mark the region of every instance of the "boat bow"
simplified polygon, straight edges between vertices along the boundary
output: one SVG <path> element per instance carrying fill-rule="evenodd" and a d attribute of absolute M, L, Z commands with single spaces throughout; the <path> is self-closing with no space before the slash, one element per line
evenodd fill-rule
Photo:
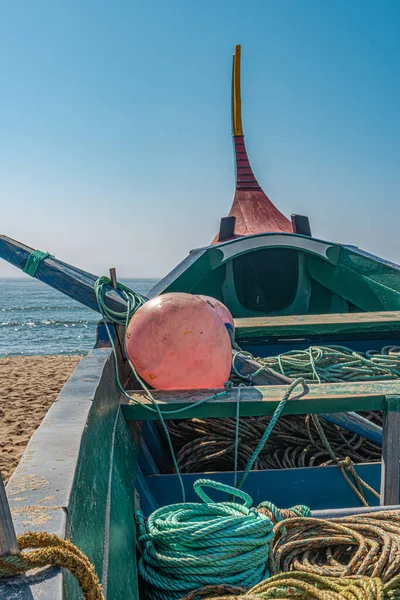
<path fill-rule="evenodd" d="M 240 66 L 241 46 L 236 44 L 233 60 L 232 89 L 232 129 L 236 169 L 236 188 L 233 203 L 228 216 L 235 218 L 233 235 L 222 240 L 220 234 L 215 237 L 212 244 L 238 237 L 268 232 L 278 232 L 293 233 L 292 223 L 277 209 L 262 189 L 253 173 L 247 153 L 244 138 L 241 113 Z"/>

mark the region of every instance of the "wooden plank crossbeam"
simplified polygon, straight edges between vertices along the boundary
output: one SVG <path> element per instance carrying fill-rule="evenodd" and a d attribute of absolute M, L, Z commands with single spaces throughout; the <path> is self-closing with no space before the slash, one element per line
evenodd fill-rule
<path fill-rule="evenodd" d="M 294 394 L 287 404 L 283 414 L 302 414 L 343 412 L 365 410 L 384 410 L 386 406 L 386 396 L 400 395 L 400 381 L 393 380 L 381 382 L 339 383 L 317 384 L 308 386 L 306 393 L 301 394 L 301 386 L 295 390 Z M 217 399 L 213 399 L 188 411 L 187 408 L 221 390 L 167 391 L 153 391 L 153 396 L 162 410 L 175 409 L 187 409 L 165 417 L 175 419 L 189 418 L 224 417 L 234 417 L 236 413 L 237 395 L 237 389 L 233 389 L 225 396 Z M 240 404 L 240 413 L 242 417 L 249 416 L 272 415 L 287 390 L 287 385 L 271 386 L 255 387 L 242 389 Z M 152 402 L 143 391 L 131 391 L 130 394 L 136 401 L 130 401 L 123 397 L 121 403 L 124 414 L 127 420 L 154 420 L 158 418 L 156 414 L 146 410 L 145 406 L 152 406 Z"/>
<path fill-rule="evenodd" d="M 379 312 L 349 313 L 310 315 L 302 315 L 278 317 L 256 317 L 235 319 L 236 339 L 251 337 L 289 336 L 321 334 L 340 334 L 386 332 L 400 331 L 400 311 L 383 311 Z"/>

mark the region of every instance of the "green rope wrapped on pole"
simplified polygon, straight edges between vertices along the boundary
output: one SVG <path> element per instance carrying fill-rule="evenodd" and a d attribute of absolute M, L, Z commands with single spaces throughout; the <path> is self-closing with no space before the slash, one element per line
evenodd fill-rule
<path fill-rule="evenodd" d="M 130 318 L 146 301 L 144 297 L 138 293 L 132 290 L 128 287 L 118 282 L 117 285 L 117 289 L 120 293 L 127 304 L 127 310 L 121 312 L 113 310 L 108 306 L 105 300 L 105 288 L 112 285 L 110 278 L 103 276 L 97 279 L 94 285 L 94 290 L 96 299 L 101 313 L 103 317 L 114 323 L 125 325 Z"/>
<path fill-rule="evenodd" d="M 195 482 L 194 489 L 203 503 L 185 503 L 166 506 L 155 511 L 146 522 L 140 510 L 136 513 L 139 531 L 139 544 L 142 550 L 142 556 L 139 562 L 139 572 L 148 586 L 147 593 L 152 600 L 177 600 L 192 591 L 201 588 L 205 585 L 220 585 L 250 587 L 268 577 L 268 555 L 274 527 L 273 523 L 265 511 L 252 508 L 252 500 L 249 495 L 242 491 L 214 481 L 201 479 Z M 243 504 L 235 502 L 213 502 L 204 491 L 204 487 L 221 491 L 242 500 Z M 296 507 L 296 514 L 309 514 L 309 509 L 305 507 Z M 277 508 L 273 507 L 272 511 L 276 514 Z"/>
<path fill-rule="evenodd" d="M 28 257 L 28 258 L 23 269 L 23 272 L 31 276 L 31 277 L 35 277 L 37 270 L 40 265 L 42 261 L 49 257 L 53 256 L 52 254 L 38 250 L 34 250 Z"/>

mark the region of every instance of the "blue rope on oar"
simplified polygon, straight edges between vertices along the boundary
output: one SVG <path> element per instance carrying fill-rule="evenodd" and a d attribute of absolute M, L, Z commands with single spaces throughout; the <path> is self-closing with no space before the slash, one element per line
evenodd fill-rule
<path fill-rule="evenodd" d="M 53 257 L 53 255 L 49 253 L 38 250 L 34 250 L 28 257 L 24 267 L 23 272 L 33 277 L 36 275 L 37 270 L 40 265 L 42 261 L 49 257 Z"/>
<path fill-rule="evenodd" d="M 177 600 L 192 591 L 207 585 L 238 585 L 246 587 L 252 586 L 269 576 L 268 565 L 269 544 L 272 538 L 274 525 L 269 517 L 253 508 L 251 497 L 244 492 L 227 485 L 208 480 L 200 479 L 194 483 L 194 489 L 203 503 L 185 503 L 166 506 L 155 511 L 146 522 L 141 511 L 137 511 L 139 534 L 139 544 L 142 549 L 142 556 L 139 562 L 139 571 L 143 579 L 149 584 L 148 595 L 153 600 Z M 243 500 L 243 504 L 235 502 L 213 502 L 204 491 L 204 487 L 222 491 Z"/>

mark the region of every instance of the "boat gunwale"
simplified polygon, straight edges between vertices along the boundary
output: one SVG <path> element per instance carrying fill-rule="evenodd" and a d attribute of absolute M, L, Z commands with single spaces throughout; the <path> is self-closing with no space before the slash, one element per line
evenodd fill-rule
<path fill-rule="evenodd" d="M 7 495 L 17 536 L 28 531 L 44 531 L 58 536 L 63 539 L 70 536 L 68 524 L 71 500 L 81 459 L 82 445 L 91 410 L 96 401 L 98 392 L 107 366 L 114 368 L 110 363 L 113 359 L 111 347 L 95 348 L 82 358 L 46 414 L 40 425 L 31 438 L 19 463 L 6 486 Z M 64 597 L 65 583 L 65 574 L 59 569 L 51 568 L 39 573 L 33 577 L 13 577 L 0 580 L 0 599 L 3 593 L 10 597 L 14 592 L 18 600 L 60 600 Z M 114 410 L 119 411 L 119 406 L 117 402 Z"/>

